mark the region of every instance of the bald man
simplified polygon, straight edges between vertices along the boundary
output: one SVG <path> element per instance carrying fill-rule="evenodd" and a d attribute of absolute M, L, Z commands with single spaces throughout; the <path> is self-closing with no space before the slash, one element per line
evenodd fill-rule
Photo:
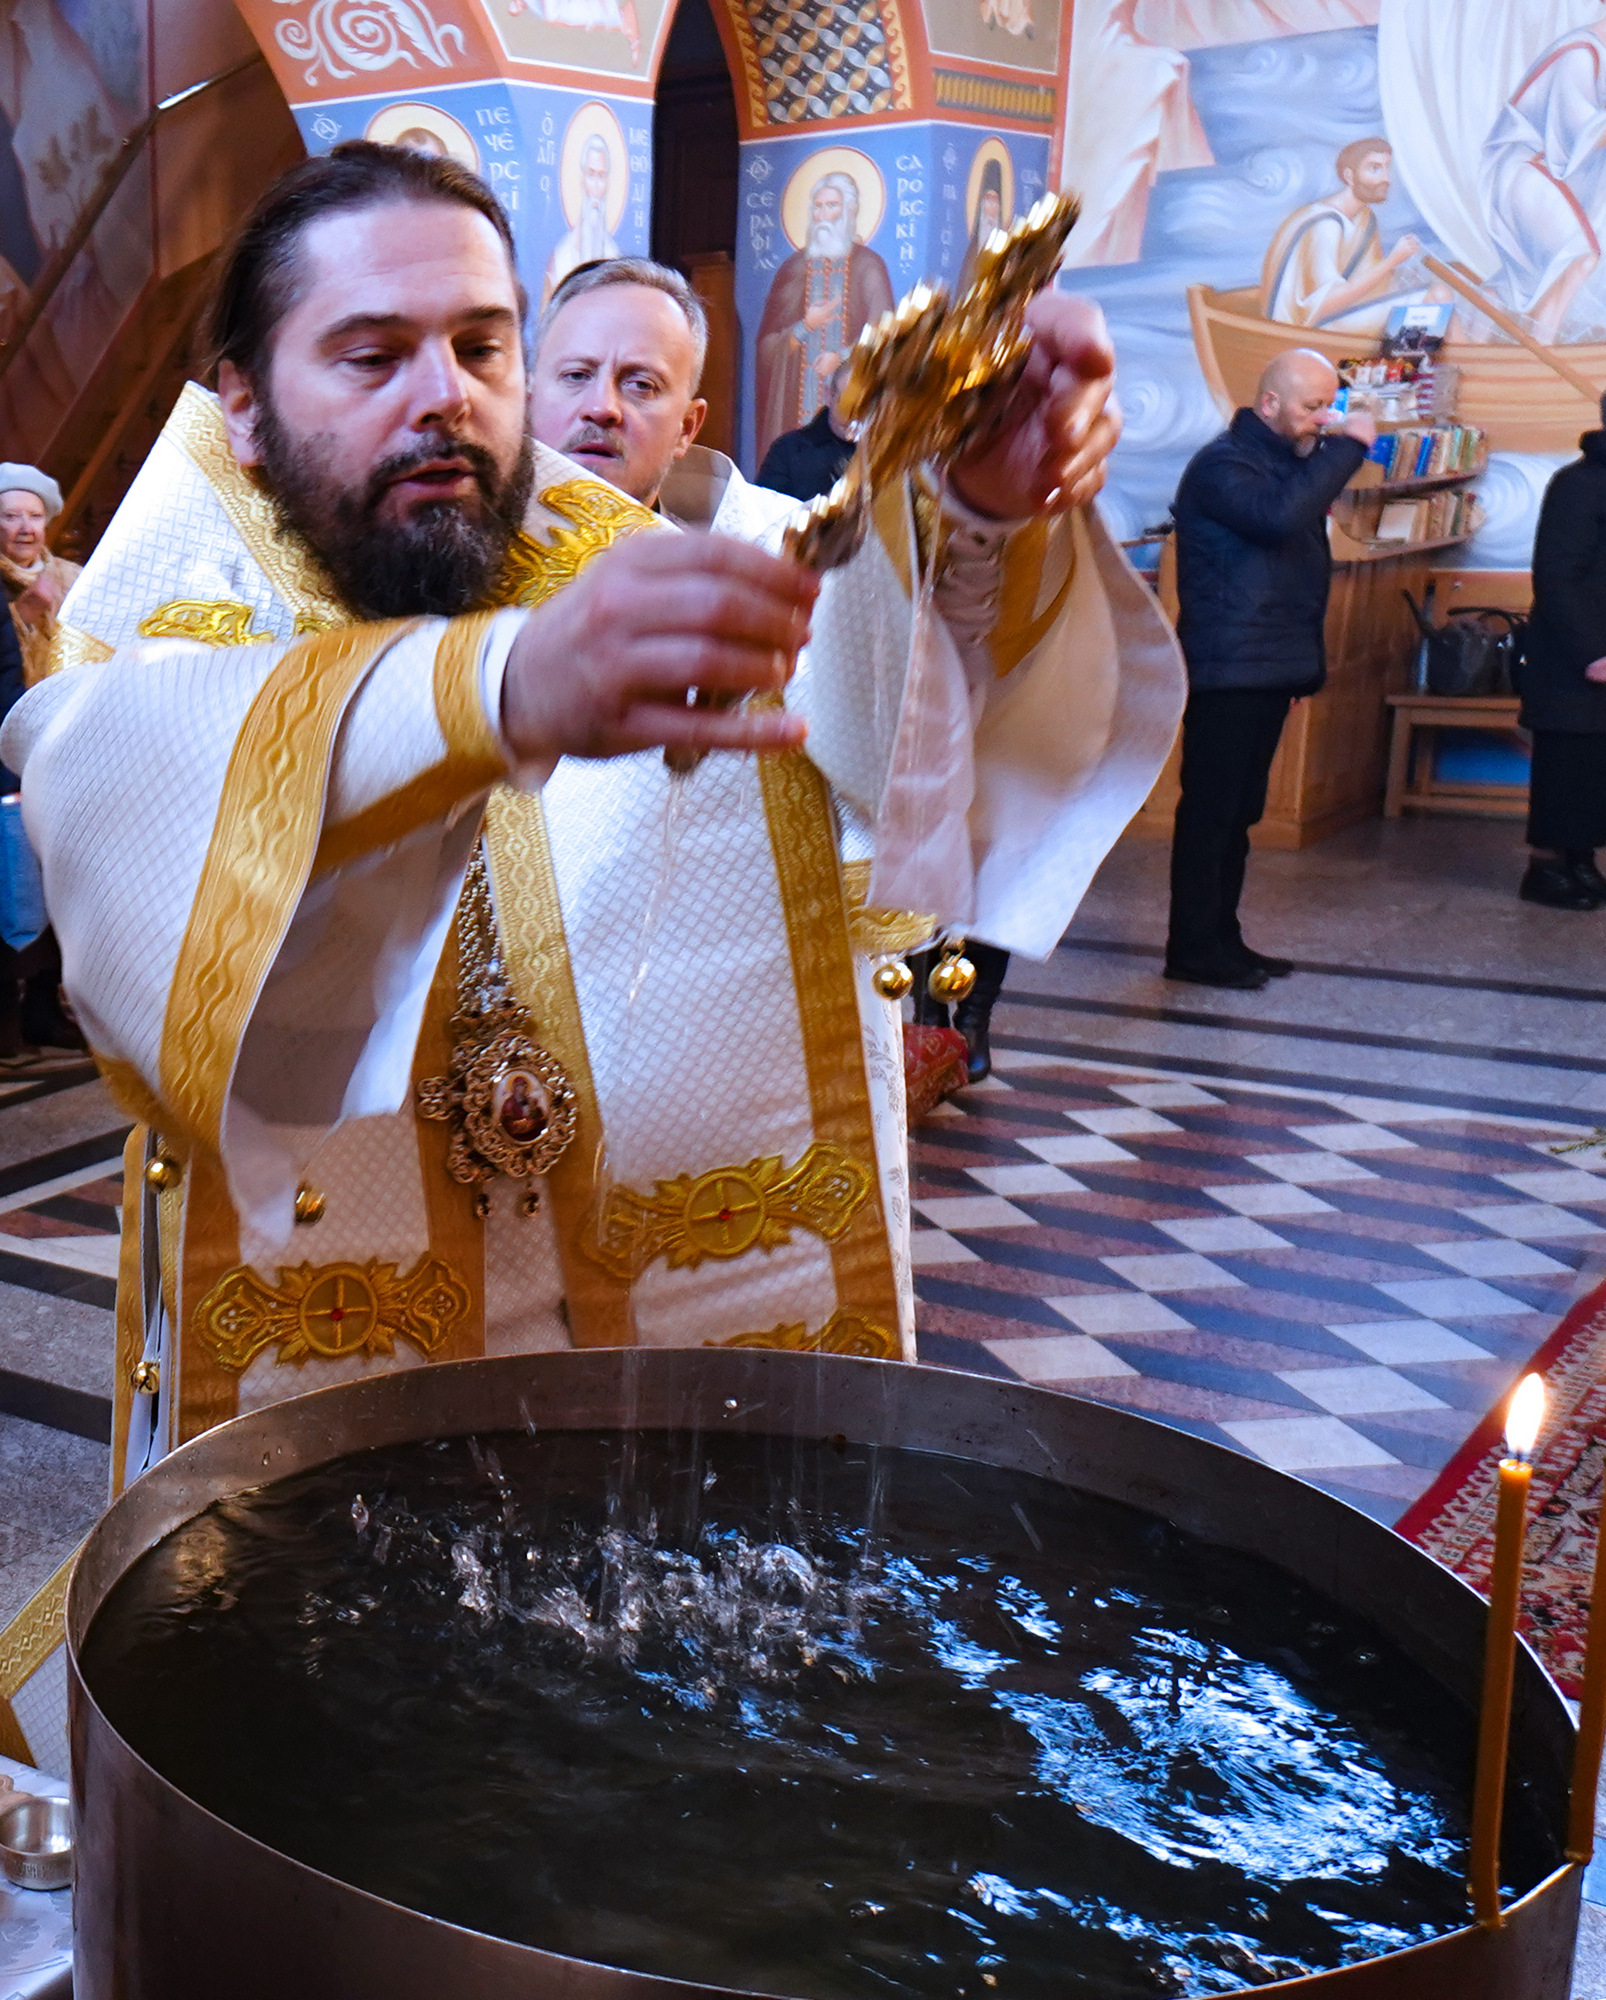
<path fill-rule="evenodd" d="M 1323 355 L 1302 348 L 1280 354 L 1262 377 L 1253 408 L 1238 409 L 1229 428 L 1196 454 L 1183 475 L 1174 504 L 1180 610 L 1178 630 L 1190 678 L 1182 741 L 1181 792 L 1175 819 L 1166 978 L 1196 984 L 1252 991 L 1293 970 L 1291 962 L 1254 952 L 1244 941 L 1238 920 L 1251 828 L 1263 814 L 1270 768 L 1291 703 L 1320 689 L 1326 672 L 1323 631 L 1330 576 L 1326 516 L 1333 501 L 1365 459 L 1377 433 L 1369 416 L 1336 414 L 1337 375 Z"/>

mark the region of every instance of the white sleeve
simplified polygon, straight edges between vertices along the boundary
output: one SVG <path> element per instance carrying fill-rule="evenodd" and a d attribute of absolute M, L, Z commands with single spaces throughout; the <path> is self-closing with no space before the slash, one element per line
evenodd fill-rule
<path fill-rule="evenodd" d="M 447 621 L 420 621 L 369 661 L 344 668 L 350 688 L 311 682 L 270 751 L 251 734 L 292 646 L 215 649 L 182 642 L 153 642 L 50 678 L 19 702 L 5 728 L 3 752 L 22 773 L 25 822 L 43 865 L 47 903 L 62 946 L 66 990 L 115 1087 L 121 1075 L 186 1134 L 184 1078 L 208 1057 L 228 1091 L 214 1115 L 220 1150 L 242 1218 L 275 1225 L 295 1186 L 293 1127 L 326 1130 L 344 1118 L 396 1107 L 405 1096 L 414 1042 L 488 790 L 511 764 L 499 730 L 500 682 L 522 612 L 461 624 L 454 704 L 441 699 Z M 239 926 L 240 907 L 271 912 L 240 955 L 218 958 L 250 996 L 235 1046 L 177 1048 L 172 1026 L 198 954 Z M 243 847 L 238 831 L 243 784 L 270 790 L 277 773 L 298 802 L 274 839 Z M 327 734 L 313 728 L 321 702 Z M 264 903 L 262 878 L 279 885 Z"/>

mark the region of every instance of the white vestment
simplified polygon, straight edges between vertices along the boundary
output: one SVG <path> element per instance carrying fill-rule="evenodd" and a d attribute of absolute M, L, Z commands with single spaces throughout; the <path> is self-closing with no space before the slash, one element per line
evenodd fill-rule
<path fill-rule="evenodd" d="M 1598 31 L 1585 28 L 1563 35 L 1536 60 L 1501 112 L 1485 143 L 1481 180 L 1490 237 L 1502 260 L 1495 282 L 1508 304 L 1519 312 L 1531 312 L 1571 264 L 1600 255 L 1600 231 L 1606 224 L 1606 45 Z"/>
<path fill-rule="evenodd" d="M 936 617 L 921 610 L 920 547 L 908 494 L 885 495 L 865 549 L 826 585 L 792 699 L 811 719 L 810 756 L 710 756 L 689 779 L 671 779 L 657 753 L 536 773 L 513 771 L 498 729 L 500 677 L 523 611 L 293 636 L 342 615 L 227 453 L 214 400 L 190 388 L 63 609 L 65 666 L 14 709 L 0 752 L 19 771 L 71 997 L 109 1081 L 150 1129 L 132 1154 L 119 1325 L 116 1478 L 228 1415 L 380 1368 L 570 1344 L 776 1344 L 894 1355 L 912 1351 L 901 1059 L 896 1012 L 869 985 L 873 967 L 950 922 L 1016 951 L 1046 954 L 1165 759 L 1184 697 L 1180 657 L 1157 609 L 1090 514 L 1005 531 L 960 521 L 942 530 Z M 481 822 L 502 948 L 517 999 L 575 1088 L 579 1131 L 526 1215 L 517 1182 L 494 1179 L 484 1222 L 445 1167 L 452 1127 L 415 1116 L 415 1085 L 447 1070 L 456 979 L 452 916 Z M 617 534 L 665 525 L 554 453 L 543 451 L 511 596 L 536 602 Z M 701 451 L 664 492 L 667 516 L 762 538 L 791 507 Z M 870 859 L 891 890 L 931 891 L 924 920 L 881 906 Z M 152 1157 L 167 1188 L 139 1199 L 139 1166 Z"/>
<path fill-rule="evenodd" d="M 1418 211 L 1454 260 L 1482 279 L 1493 277 L 1501 262 L 1486 206 L 1484 147 L 1509 100 L 1542 52 L 1570 31 L 1601 19 L 1599 0 L 1384 0 L 1379 8 L 1378 75 L 1385 130 L 1392 144 L 1395 168 Z"/>
<path fill-rule="evenodd" d="M 1261 308 L 1266 318 L 1290 324 L 1380 336 L 1394 305 L 1420 300 L 1422 290 L 1386 289 L 1365 300 L 1335 312 L 1329 303 L 1344 287 L 1377 271 L 1385 261 L 1374 210 L 1364 205 L 1360 215 L 1352 217 L 1330 196 L 1306 205 L 1285 218 L 1268 249 L 1262 276 Z"/>

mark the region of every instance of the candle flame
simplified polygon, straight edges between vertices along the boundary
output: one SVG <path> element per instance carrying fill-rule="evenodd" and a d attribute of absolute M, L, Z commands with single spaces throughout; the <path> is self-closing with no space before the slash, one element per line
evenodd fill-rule
<path fill-rule="evenodd" d="M 1538 1374 L 1530 1373 L 1524 1377 L 1513 1394 L 1508 1408 L 1505 1430 L 1506 1449 L 1511 1456 L 1525 1461 L 1531 1457 L 1543 1420 L 1546 1400 L 1543 1380 Z"/>

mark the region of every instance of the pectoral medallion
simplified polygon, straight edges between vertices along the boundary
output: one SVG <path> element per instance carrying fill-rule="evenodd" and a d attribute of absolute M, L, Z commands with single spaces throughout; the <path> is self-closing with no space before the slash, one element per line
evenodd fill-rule
<path fill-rule="evenodd" d="M 459 999 L 449 1026 L 452 1043 L 447 1075 L 421 1080 L 416 1090 L 419 1115 L 455 1125 L 446 1168 L 455 1181 L 476 1188 L 476 1213 L 489 1214 L 488 1182 L 499 1174 L 532 1183 L 549 1172 L 573 1139 L 576 1122 L 576 1094 L 562 1066 L 538 1043 L 530 1013 L 514 997 L 503 967 L 482 848 L 475 848 L 458 913 Z M 539 1202 L 538 1188 L 531 1184 L 522 1199 L 525 1214 L 533 1213 Z"/>

